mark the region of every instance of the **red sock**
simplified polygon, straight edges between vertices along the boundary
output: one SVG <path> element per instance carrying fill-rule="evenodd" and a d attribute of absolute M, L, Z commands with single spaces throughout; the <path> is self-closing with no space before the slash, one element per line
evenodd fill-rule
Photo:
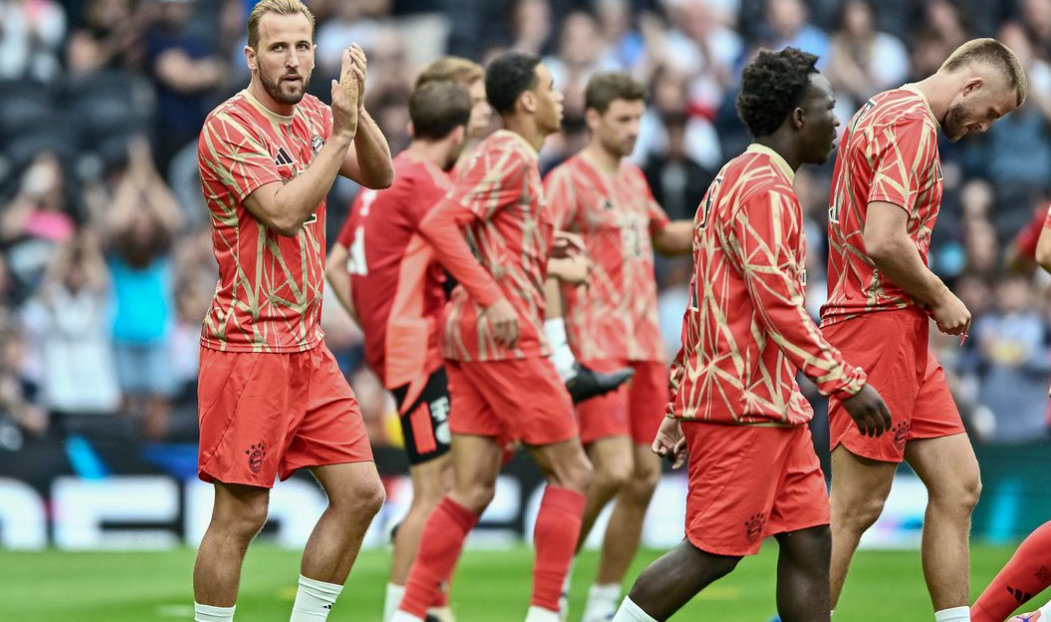
<path fill-rule="evenodd" d="M 971 610 L 972 622 L 1001 622 L 1014 610 L 1041 592 L 1051 584 L 1051 520 L 1038 528 L 1026 538 L 1009 561 L 980 596 Z"/>
<path fill-rule="evenodd" d="M 477 522 L 480 517 L 445 496 L 428 518 L 421 536 L 420 545 L 406 584 L 406 590 L 399 609 L 421 618 L 426 617 L 427 608 L 434 603 L 443 581 L 448 580 L 460 555 L 467 535 Z"/>
<path fill-rule="evenodd" d="M 576 548 L 587 498 L 581 493 L 549 485 L 543 497 L 535 526 L 534 541 L 536 553 L 532 605 L 558 612 L 560 596 L 564 580 Z"/>

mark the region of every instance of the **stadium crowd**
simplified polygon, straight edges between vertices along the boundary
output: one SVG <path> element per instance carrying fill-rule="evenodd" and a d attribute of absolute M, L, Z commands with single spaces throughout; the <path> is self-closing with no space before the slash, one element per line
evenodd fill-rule
<path fill-rule="evenodd" d="M 975 140 L 940 145 L 944 167 L 945 205 L 932 243 L 931 266 L 961 296 L 975 317 L 970 337 L 963 346 L 932 331 L 961 411 L 977 440 L 1015 443 L 1048 436 L 1051 369 L 1051 283 L 1031 259 L 1051 179 L 1051 0 L 879 0 L 816 0 L 308 0 L 317 17 L 317 67 L 309 90 L 324 100 L 346 44 L 357 41 L 369 56 L 368 108 L 396 153 L 407 144 L 408 100 L 418 68 L 446 53 L 484 61 L 510 47 L 540 54 L 566 96 L 564 129 L 540 154 L 544 172 L 584 146 L 583 89 L 590 75 L 599 70 L 623 70 L 648 85 L 648 109 L 634 156 L 671 219 L 691 218 L 708 184 L 727 159 L 743 150 L 749 139 L 733 108 L 740 69 L 759 47 L 795 46 L 822 57 L 822 68 L 837 91 L 839 118 L 845 123 L 872 94 L 932 73 L 957 46 L 973 36 L 996 36 L 1017 52 L 1029 75 L 1030 103 Z M 248 84 L 243 32 L 251 0 L 0 0 L 0 451 L 16 451 L 27 443 L 59 438 L 73 428 L 118 427 L 149 441 L 193 442 L 197 433 L 196 384 L 199 330 L 216 280 L 210 227 L 197 173 L 197 136 L 207 111 Z M 328 343 L 357 392 L 374 446 L 399 442 L 393 404 L 364 364 L 361 335 L 333 300 L 328 300 L 323 321 Z M 795 182 L 806 212 L 809 255 L 808 305 L 815 318 L 826 294 L 825 259 L 829 166 L 799 172 Z M 690 259 L 657 261 L 661 322 L 669 359 L 678 348 Z M 342 179 L 329 197 L 328 240 L 333 243 L 358 188 Z"/>

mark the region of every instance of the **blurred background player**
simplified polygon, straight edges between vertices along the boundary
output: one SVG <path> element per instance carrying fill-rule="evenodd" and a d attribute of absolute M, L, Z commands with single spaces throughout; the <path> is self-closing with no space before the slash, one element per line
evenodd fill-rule
<path fill-rule="evenodd" d="M 791 184 L 801 164 L 823 164 L 828 160 L 836 135 L 835 99 L 828 81 L 816 70 L 817 57 L 790 47 L 776 53 L 763 50 L 744 70 L 736 108 L 756 141 L 723 168 L 707 192 L 695 219 L 693 295 L 683 321 L 682 347 L 672 367 L 670 411 L 654 442 L 654 450 L 681 465 L 688 457 L 689 485 L 685 541 L 644 570 L 614 618 L 614 622 L 666 620 L 709 584 L 732 571 L 743 556 L 757 554 L 765 536 L 776 536 L 780 545 L 776 600 L 781 618 L 794 622 L 828 621 L 829 508 L 825 482 L 807 425 L 814 413 L 795 380 L 798 371 L 810 377 L 823 395 L 841 395 L 850 414 L 868 434 L 881 435 L 891 418 L 877 392 L 866 385 L 865 371 L 845 362 L 838 351 L 827 343 L 804 306 L 806 245 L 802 229 L 802 210 Z"/>
<path fill-rule="evenodd" d="M 314 17 L 299 0 L 262 0 L 248 18 L 248 45 L 243 49 L 252 78 L 248 87 L 211 112 L 200 134 L 198 158 L 204 195 L 212 218 L 214 253 L 220 266 L 220 279 L 203 325 L 201 341 L 199 477 L 215 486 L 212 520 L 200 546 L 194 570 L 195 619 L 200 622 L 233 620 L 242 562 L 249 543 L 266 521 L 269 492 L 277 476 L 286 479 L 299 468 L 309 468 L 326 492 L 329 502 L 306 545 L 291 622 L 326 620 L 352 565 L 367 527 L 385 497 L 355 397 L 325 344 L 320 326 L 324 266 L 326 195 L 339 173 L 372 188 L 390 186 L 393 172 L 385 139 L 363 108 L 366 58 L 358 46 L 343 50 L 340 80 L 331 82 L 332 108 L 305 92 L 314 67 Z"/>
<path fill-rule="evenodd" d="M 1025 603 L 1051 585 L 1051 520 L 1038 528 L 1024 540 L 1012 557 L 977 599 L 970 612 L 972 622 L 1000 622 L 1019 606 Z M 1035 245 L 1035 261 L 1045 270 L 1051 273 L 1051 214 L 1045 217 Z M 1051 601 L 1036 611 L 1018 616 L 1012 620 L 1032 622 L 1048 622 L 1051 618 Z"/>
<path fill-rule="evenodd" d="M 605 373 L 626 367 L 635 371 L 630 384 L 606 395 L 581 402 L 577 407 L 582 442 L 595 469 L 578 547 L 583 543 L 603 508 L 616 496 L 616 503 L 605 533 L 597 576 L 589 594 L 583 622 L 607 621 L 614 613 L 621 598 L 621 584 L 638 547 L 646 511 L 661 473 L 660 459 L 650 449 L 667 404 L 668 375 L 658 323 L 656 283 L 653 248 L 666 255 L 686 255 L 692 250 L 693 222 L 686 219 L 672 223 L 654 199 L 641 169 L 624 161 L 634 150 L 645 108 L 645 88 L 630 77 L 612 72 L 593 75 L 585 90 L 585 117 L 592 137 L 584 150 L 553 170 L 544 181 L 556 227 L 581 236 L 594 265 L 585 288 L 567 284 L 561 290 L 563 316 L 569 343 L 576 358 L 589 368 Z"/>
<path fill-rule="evenodd" d="M 422 70 L 415 83 L 415 88 L 419 89 L 427 83 L 437 81 L 451 81 L 462 85 L 468 89 L 472 103 L 470 118 L 467 130 L 466 141 L 456 163 L 455 170 L 460 171 L 466 164 L 475 148 L 492 130 L 492 109 L 486 97 L 484 75 L 484 69 L 478 64 L 469 60 L 453 56 L 445 56 L 432 62 Z"/>
<path fill-rule="evenodd" d="M 943 183 L 938 144 L 939 127 L 951 143 L 970 133 L 983 133 L 997 120 L 1025 102 L 1027 79 L 1013 51 L 994 39 L 977 39 L 960 46 L 935 74 L 915 84 L 875 95 L 854 117 L 843 136 L 833 176 L 829 216 L 828 302 L 821 308 L 822 327 L 828 338 L 849 360 L 866 368 L 873 386 L 886 397 L 894 422 L 892 433 L 878 438 L 865 437 L 843 412 L 841 401 L 833 397 L 829 409 L 832 459 L 833 556 L 831 574 L 833 608 L 839 599 L 850 562 L 862 535 L 879 518 L 900 461 L 907 460 L 929 492 L 921 554 L 928 589 L 938 622 L 969 620 L 969 537 L 972 512 L 981 488 L 978 464 L 941 366 L 929 348 L 930 319 L 942 333 L 966 337 L 972 316 L 962 301 L 927 267 L 930 241 L 942 200 Z"/>
<path fill-rule="evenodd" d="M 544 310 L 544 285 L 554 236 L 537 164 L 538 152 L 546 137 L 560 129 L 563 96 L 555 90 L 550 72 L 535 56 L 511 51 L 495 59 L 486 70 L 486 96 L 505 126 L 483 142 L 447 197 L 424 220 L 421 229 L 445 267 L 460 282 L 447 309 L 443 348 L 455 410 L 451 413 L 452 449 L 456 483 L 428 519 L 395 622 L 421 622 L 441 583 L 449 578 L 468 534 L 492 499 L 506 442 L 521 439 L 549 482 L 537 516 L 534 538 L 536 554 L 532 597 L 527 622 L 558 622 L 559 593 L 576 546 L 592 470 L 581 445 L 571 401 L 551 361 L 541 326 Z"/>
<path fill-rule="evenodd" d="M 418 230 L 420 222 L 453 186 L 449 175 L 465 144 L 472 104 L 468 89 L 452 81 L 428 81 L 415 89 L 409 103 L 413 139 L 408 148 L 392 160 L 396 179 L 391 187 L 382 191 L 366 190 L 360 193 L 328 259 L 327 276 L 338 299 L 363 330 L 368 364 L 396 400 L 409 460 L 413 491 L 412 505 L 396 532 L 390 582 L 387 591 L 384 620 L 389 620 L 398 606 L 426 517 L 452 487 L 452 464 L 449 456 L 450 436 L 448 421 L 450 404 L 447 379 L 440 352 L 441 317 L 446 301 L 444 272 Z"/>

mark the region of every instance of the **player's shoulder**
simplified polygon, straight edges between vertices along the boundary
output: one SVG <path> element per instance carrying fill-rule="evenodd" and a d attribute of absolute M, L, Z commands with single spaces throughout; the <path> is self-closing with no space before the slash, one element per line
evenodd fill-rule
<path fill-rule="evenodd" d="M 584 168 L 586 163 L 580 153 L 571 156 L 551 169 L 544 178 L 545 183 L 561 182 L 578 183 L 583 176 Z"/>
<path fill-rule="evenodd" d="M 936 124 L 926 99 L 918 91 L 905 87 L 877 93 L 859 112 L 860 120 L 867 128 L 880 129 L 891 126 L 904 127 L 910 126 L 927 130 L 936 130 Z"/>
<path fill-rule="evenodd" d="M 241 91 L 225 100 L 213 109 L 206 117 L 203 126 L 212 128 L 227 125 L 235 125 L 249 128 L 253 126 L 253 108 L 245 95 L 245 91 Z"/>
<path fill-rule="evenodd" d="M 739 193 L 739 202 L 766 201 L 775 196 L 795 199 L 794 189 L 789 179 L 772 156 L 762 152 L 747 151 L 732 160 L 724 169 L 724 179 L 728 179 Z"/>
<path fill-rule="evenodd" d="M 411 192 L 422 191 L 435 188 L 446 190 L 451 186 L 451 178 L 450 174 L 431 162 L 412 157 L 407 151 L 403 152 L 394 158 L 392 162 L 395 174 L 395 179 L 392 188 L 407 189 Z"/>
<path fill-rule="evenodd" d="M 478 147 L 479 153 L 491 156 L 499 156 L 508 157 L 525 162 L 535 162 L 538 157 L 536 150 L 526 142 L 524 138 L 517 134 L 508 130 L 498 130 L 483 141 Z"/>

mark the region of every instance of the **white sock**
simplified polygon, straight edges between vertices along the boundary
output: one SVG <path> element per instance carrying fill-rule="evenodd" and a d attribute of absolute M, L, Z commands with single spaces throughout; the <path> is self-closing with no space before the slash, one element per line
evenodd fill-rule
<path fill-rule="evenodd" d="M 228 622 L 233 620 L 236 606 L 226 607 L 217 607 L 199 604 L 195 602 L 194 605 L 195 616 L 194 618 L 195 622 Z"/>
<path fill-rule="evenodd" d="M 564 322 L 562 318 L 553 318 L 545 321 L 544 330 L 552 352 L 550 357 L 564 383 L 576 375 L 573 367 L 576 360 L 568 343 Z"/>
<path fill-rule="evenodd" d="M 559 612 L 535 606 L 530 606 L 524 622 L 560 622 Z"/>
<path fill-rule="evenodd" d="M 318 581 L 300 575 L 298 588 L 291 616 L 290 622 L 322 622 L 326 620 L 343 587 L 343 586 Z"/>
<path fill-rule="evenodd" d="M 1051 601 L 1050 601 L 1038 610 L 1043 616 L 1041 617 L 1047 617 L 1051 616 Z"/>
<path fill-rule="evenodd" d="M 657 622 L 654 618 L 649 615 L 631 600 L 630 597 L 625 597 L 620 607 L 611 622 Z"/>
<path fill-rule="evenodd" d="M 834 614 L 834 609 L 832 610 L 830 610 L 830 619 Z"/>
<path fill-rule="evenodd" d="M 621 586 L 617 584 L 596 584 L 589 589 L 588 598 L 582 622 L 603 621 L 609 620 L 610 615 L 616 611 L 621 595 Z"/>
<path fill-rule="evenodd" d="M 390 621 L 391 622 L 425 622 L 424 620 L 409 613 L 401 610 L 397 610 L 394 614 Z"/>
<path fill-rule="evenodd" d="M 964 606 L 960 607 L 956 607 L 935 612 L 935 622 L 971 622 L 970 611 L 969 606 Z"/>
<path fill-rule="evenodd" d="M 428 616 L 434 617 L 440 622 L 454 622 L 454 616 L 451 607 L 445 606 L 447 607 L 434 607 L 428 608 L 427 612 Z"/>
<path fill-rule="evenodd" d="M 392 583 L 387 583 L 383 620 L 385 622 L 389 622 L 400 605 L 405 592 L 405 586 L 399 585 Z"/>

